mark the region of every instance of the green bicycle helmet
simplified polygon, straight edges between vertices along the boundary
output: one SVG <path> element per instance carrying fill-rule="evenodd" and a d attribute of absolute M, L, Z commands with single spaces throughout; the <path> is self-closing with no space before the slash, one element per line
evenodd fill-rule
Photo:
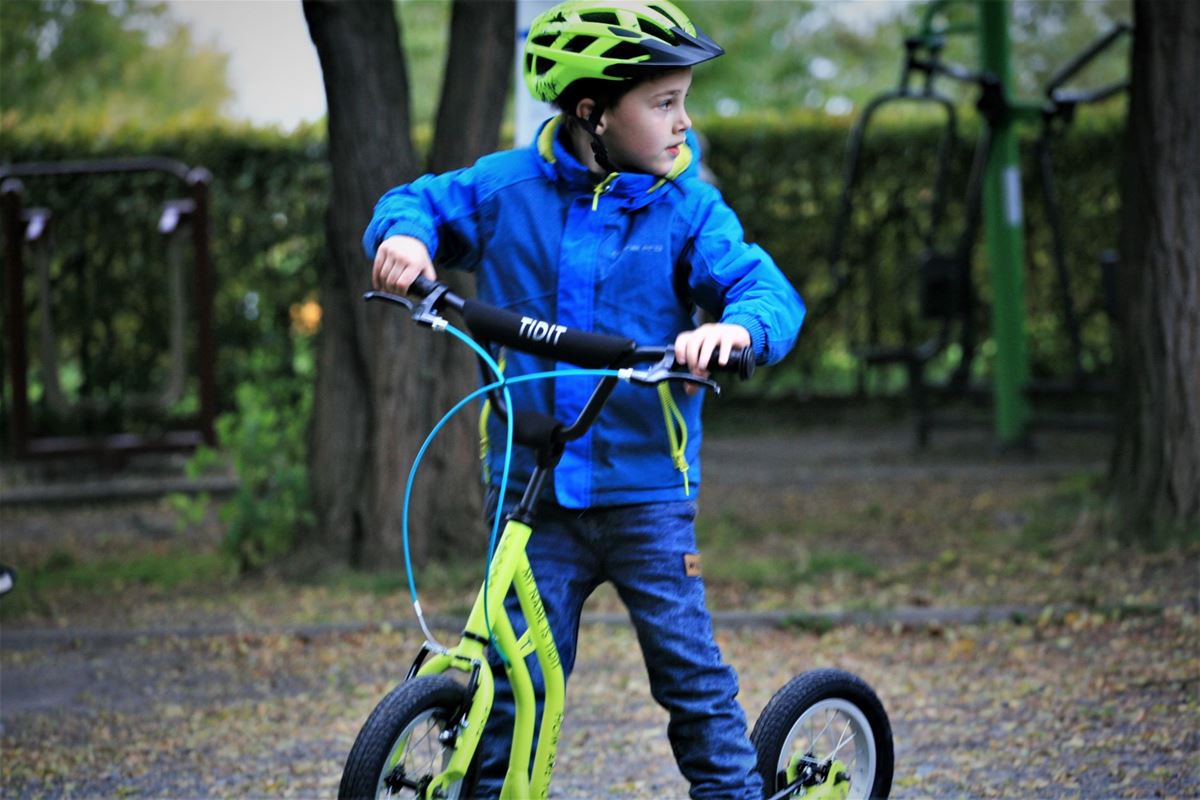
<path fill-rule="evenodd" d="M 725 51 L 696 27 L 680 9 L 666 0 L 622 3 L 618 0 L 568 0 L 539 15 L 533 22 L 525 43 L 524 78 L 531 93 L 536 99 L 552 102 L 575 81 L 586 79 L 617 81 L 633 80 L 650 70 L 688 67 L 720 56 Z"/>

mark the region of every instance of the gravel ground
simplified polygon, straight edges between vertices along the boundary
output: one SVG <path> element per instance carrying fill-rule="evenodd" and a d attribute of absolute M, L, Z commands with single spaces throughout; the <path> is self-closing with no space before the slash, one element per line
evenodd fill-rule
<path fill-rule="evenodd" d="M 1093 438 L 1047 438 L 1037 457 L 990 452 L 985 436 L 940 436 L 928 453 L 912 453 L 908 429 L 883 426 L 852 431 L 804 431 L 760 438 L 709 437 L 704 512 L 762 523 L 767 548 L 781 512 L 812 527 L 810 547 L 827 546 L 864 518 L 878 523 L 857 547 L 886 570 L 872 577 L 835 576 L 833 590 L 800 587 L 784 595 L 721 583 L 712 600 L 718 611 L 792 609 L 830 612 L 825 622 L 766 627 L 732 623 L 719 628 L 721 650 L 742 676 L 742 701 L 752 722 L 775 690 L 801 670 L 831 665 L 857 672 L 876 688 L 891 716 L 897 745 L 894 797 L 1200 797 L 1200 622 L 1195 591 L 1199 560 L 1195 546 L 1153 556 L 1081 546 L 1079 519 L 1035 559 L 1012 549 L 1027 506 L 1065 477 L 1101 469 L 1104 445 Z M 213 593 L 152 591 L 136 586 L 108 595 L 56 596 L 39 614 L 6 621 L 0 631 L 0 797 L 326 797 L 335 794 L 343 760 L 359 727 L 378 699 L 403 675 L 420 641 L 407 627 L 363 623 L 408 618 L 403 600 L 276 584 Z M 624 624 L 590 624 L 582 635 L 552 797 L 686 797 L 665 736 L 666 714 L 651 701 L 634 636 Z M 0 513 L 0 556 L 33 558 L 57 538 L 83 553 L 157 547 L 174 538 L 171 515 L 155 504 L 127 504 L 51 511 L 40 507 Z M 872 596 L 877 611 L 917 605 L 925 614 L 896 614 L 871 624 L 826 624 L 856 606 L 855 593 Z M 958 556 L 929 534 L 938 519 L 950 532 L 983 532 Z M 935 613 L 946 607 L 994 608 L 1014 603 L 1046 611 L 993 614 L 988 624 L 971 624 L 976 613 Z M 610 593 L 600 592 L 588 610 L 609 615 L 616 609 Z M 850 510 L 830 517 L 830 504 Z"/>
<path fill-rule="evenodd" d="M 893 721 L 897 751 L 895 797 L 1194 797 L 1200 794 L 1197 644 L 1200 626 L 1195 612 L 1174 611 L 1126 620 L 1084 615 L 1043 623 L 911 628 L 846 627 L 821 635 L 783 630 L 721 630 L 721 649 L 742 675 L 742 702 L 752 721 L 774 691 L 798 670 L 833 665 L 856 671 L 876 687 Z M 418 641 L 409 633 L 378 632 L 317 636 L 210 636 L 146 640 L 107 645 L 81 641 L 3 651 L 3 794 L 7 797 L 184 797 L 331 796 L 358 725 L 403 671 Z M 569 686 L 568 712 L 553 797 L 686 797 L 664 734 L 666 715 L 652 702 L 634 638 L 626 626 L 592 625 L 583 634 L 578 669 Z"/>

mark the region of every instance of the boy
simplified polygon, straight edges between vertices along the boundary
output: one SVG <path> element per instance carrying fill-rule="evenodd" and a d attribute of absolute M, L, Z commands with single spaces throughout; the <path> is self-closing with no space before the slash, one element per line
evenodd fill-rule
<path fill-rule="evenodd" d="M 539 319 L 647 343 L 674 341 L 677 359 L 700 376 L 714 351 L 723 364 L 733 348 L 753 348 L 759 363 L 776 363 L 791 349 L 804 315 L 804 305 L 767 253 L 744 241 L 741 225 L 715 189 L 697 180 L 697 147 L 684 106 L 694 66 L 724 53 L 667 0 L 627 3 L 569 0 L 536 18 L 527 37 L 524 58 L 526 84 L 536 98 L 556 103 L 562 114 L 546 122 L 532 147 L 487 156 L 468 169 L 427 176 L 388 192 L 380 201 L 364 238 L 376 288 L 404 294 L 416 276 L 437 277 L 431 260 L 475 271 L 481 300 Z M 649 672 L 652 694 L 670 713 L 668 738 L 694 798 L 761 798 L 762 792 L 732 669 L 722 663 L 705 603 L 694 535 L 701 395 L 690 391 L 662 397 L 641 387 L 620 385 L 588 435 L 567 446 L 527 550 L 567 675 L 572 671 L 582 603 L 599 584 L 611 580 L 630 612 Z M 484 740 L 479 796 L 495 795 L 503 779 L 511 729 L 511 691 L 499 673 L 496 702 Z M 512 384 L 513 406 L 571 420 L 592 391 L 586 380 Z M 517 375 L 551 367 L 534 356 L 510 352 L 506 372 Z M 691 437 L 679 442 L 664 429 L 664 410 L 676 407 Z M 533 468 L 531 453 L 514 452 L 511 482 L 518 490 Z M 717 322 L 696 326 L 692 308 L 704 308 Z"/>

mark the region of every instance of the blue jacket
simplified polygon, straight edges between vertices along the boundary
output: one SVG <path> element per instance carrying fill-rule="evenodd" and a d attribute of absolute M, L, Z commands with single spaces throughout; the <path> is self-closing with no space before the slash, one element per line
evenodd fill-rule
<path fill-rule="evenodd" d="M 743 227 L 715 188 L 699 180 L 696 142 L 690 132 L 669 178 L 624 172 L 597 186 L 585 167 L 571 154 L 559 132 L 561 118 L 549 119 L 531 147 L 488 155 L 469 168 L 420 178 L 383 195 L 363 239 L 369 258 L 386 237 L 403 234 L 421 239 L 440 264 L 475 271 L 478 299 L 509 310 L 583 330 L 626 336 L 646 345 L 672 343 L 678 333 L 695 327 L 690 303 L 704 309 L 716 319 L 747 328 L 760 363 L 775 363 L 791 350 L 806 311 L 802 300 L 766 252 L 744 241 Z M 685 499 L 684 481 L 670 450 L 663 403 L 653 389 L 621 383 L 587 436 L 569 444 L 552 480 L 556 503 L 573 508 Z M 596 380 L 588 377 L 512 384 L 513 404 L 570 422 L 588 399 Z M 689 434 L 685 450 L 688 482 L 698 485 L 702 392 L 688 398 L 677 385 L 671 390 Z M 514 351 L 507 356 L 506 373 L 512 376 L 556 367 L 543 359 Z M 518 447 L 509 486 L 520 487 L 533 468 L 533 455 Z M 498 484 L 504 438 L 502 425 L 491 422 L 492 482 Z"/>

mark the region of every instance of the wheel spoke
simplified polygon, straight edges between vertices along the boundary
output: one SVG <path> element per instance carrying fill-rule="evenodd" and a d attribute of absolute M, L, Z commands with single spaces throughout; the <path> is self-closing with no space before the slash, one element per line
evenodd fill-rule
<path fill-rule="evenodd" d="M 463 688 L 449 676 L 420 676 L 397 686 L 376 708 L 359 734 L 347 760 L 338 797 L 414 798 L 427 791 L 434 778 L 444 773 L 454 753 L 451 737 L 441 738 L 451 725 L 455 710 L 463 706 Z M 441 794 L 449 800 L 460 800 L 469 785 L 465 775 L 441 787 Z"/>
<path fill-rule="evenodd" d="M 785 752 L 781 753 L 778 769 L 783 770 L 807 739 L 807 746 L 803 753 L 810 756 L 819 764 L 830 764 L 835 760 L 841 760 L 852 780 L 851 798 L 866 797 L 859 792 L 869 792 L 875 769 L 875 759 L 870 742 L 863 738 L 871 735 L 870 727 L 857 708 L 843 700 L 835 698 L 817 703 L 802 714 L 792 729 Z"/>
<path fill-rule="evenodd" d="M 838 743 L 830 754 L 826 757 L 831 760 L 836 757 L 838 753 L 845 744 L 853 740 L 853 732 L 852 730 L 853 720 L 848 719 L 842 732 L 839 736 Z M 846 739 L 846 732 L 850 732 L 851 736 Z"/>
<path fill-rule="evenodd" d="M 820 794 L 814 788 L 822 781 L 832 784 L 839 773 L 849 778 L 851 784 L 842 787 L 853 800 L 865 800 L 873 791 L 886 794 L 891 785 L 894 758 L 888 721 L 875 694 L 857 677 L 839 670 L 817 670 L 796 677 L 773 697 L 755 727 L 752 737 L 760 756 L 764 781 L 770 783 L 788 771 L 804 773 L 811 768 L 811 777 L 799 782 L 807 792 Z M 831 768 L 836 760 L 838 769 Z"/>
<path fill-rule="evenodd" d="M 819 741 L 829 729 L 835 716 L 830 716 L 819 734 L 809 739 L 808 748 L 805 753 L 812 753 L 814 757 L 820 758 L 820 755 L 817 751 L 817 745 Z M 815 718 L 814 714 L 810 719 L 810 724 Z"/>
<path fill-rule="evenodd" d="M 392 769 L 399 767 L 407 780 L 415 784 L 426 778 L 437 774 L 440 770 L 438 766 L 441 744 L 437 737 L 440 732 L 440 723 L 432 712 L 413 721 L 399 741 L 395 755 L 390 761 Z M 399 796 L 389 787 L 385 787 L 383 797 Z"/>

